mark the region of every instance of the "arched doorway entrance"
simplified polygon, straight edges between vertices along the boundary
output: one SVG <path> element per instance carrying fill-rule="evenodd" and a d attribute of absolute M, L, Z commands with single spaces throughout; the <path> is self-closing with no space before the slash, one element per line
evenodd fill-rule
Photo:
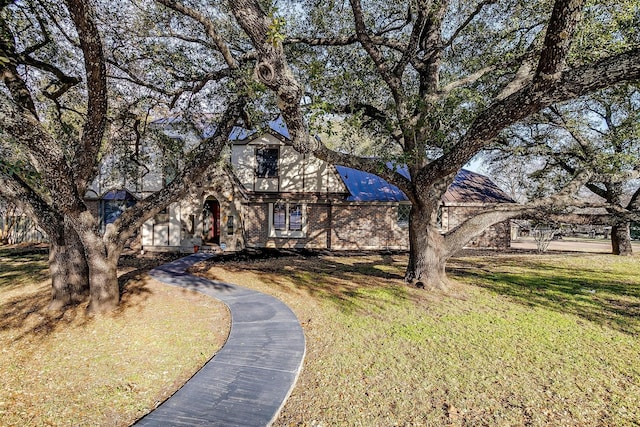
<path fill-rule="evenodd" d="M 208 197 L 205 201 L 203 209 L 203 244 L 220 244 L 220 204 L 214 197 Z"/>

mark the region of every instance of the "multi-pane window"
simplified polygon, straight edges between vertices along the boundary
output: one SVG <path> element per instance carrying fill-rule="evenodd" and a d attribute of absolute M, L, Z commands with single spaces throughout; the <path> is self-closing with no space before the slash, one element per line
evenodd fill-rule
<path fill-rule="evenodd" d="M 304 205 L 297 203 L 289 203 L 280 202 L 272 204 L 272 235 L 276 236 L 291 237 L 303 237 L 304 233 L 304 225 L 305 221 L 304 214 Z"/>
<path fill-rule="evenodd" d="M 397 210 L 397 224 L 402 227 L 405 227 L 409 225 L 409 221 L 411 206 L 410 204 L 399 204 Z"/>
<path fill-rule="evenodd" d="M 289 206 L 289 230 L 294 231 L 302 231 L 302 206 L 299 204 L 294 204 Z"/>
<path fill-rule="evenodd" d="M 282 231 L 287 229 L 286 226 L 286 204 L 282 203 L 275 203 L 273 209 L 273 226 L 274 230 Z"/>
<path fill-rule="evenodd" d="M 278 176 L 278 156 L 279 152 L 278 148 L 256 148 L 256 176 L 259 178 L 273 178 Z"/>
<path fill-rule="evenodd" d="M 234 231 L 234 216 L 232 215 L 230 215 L 227 220 L 227 235 L 233 235 Z"/>

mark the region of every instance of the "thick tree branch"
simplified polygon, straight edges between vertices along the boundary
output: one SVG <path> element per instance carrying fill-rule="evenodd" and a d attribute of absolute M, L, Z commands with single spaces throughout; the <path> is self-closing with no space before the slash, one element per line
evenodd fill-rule
<path fill-rule="evenodd" d="M 638 187 L 632 196 L 628 204 L 627 205 L 626 209 L 630 211 L 640 212 L 640 187 Z"/>
<path fill-rule="evenodd" d="M 431 5 L 424 11 L 420 13 L 426 13 L 424 27 L 421 33 L 420 47 L 424 57 L 422 66 L 419 70 L 420 74 L 420 84 L 419 95 L 424 97 L 438 92 L 440 84 L 440 70 L 442 58 L 442 27 L 443 21 L 449 2 L 447 1 L 441 1 Z"/>
<path fill-rule="evenodd" d="M 324 144 L 320 144 L 320 147 L 314 151 L 314 155 L 318 158 L 323 160 L 329 164 L 346 166 L 352 168 L 369 172 L 379 176 L 401 189 L 411 201 L 415 200 L 411 181 L 401 174 L 389 168 L 384 161 L 374 158 L 360 157 L 331 150 L 327 148 Z"/>
<path fill-rule="evenodd" d="M 417 179 L 424 186 L 438 177 L 454 173 L 471 159 L 480 149 L 488 144 L 505 128 L 540 110 L 553 104 L 563 102 L 617 84 L 640 79 L 640 47 L 636 49 L 606 58 L 594 64 L 575 68 L 565 71 L 559 80 L 544 87 L 538 87 L 530 84 L 504 99 L 498 101 L 479 114 L 461 141 L 454 146 L 452 150 L 423 169 Z"/>
<path fill-rule="evenodd" d="M 73 174 L 66 161 L 64 153 L 59 145 L 41 126 L 37 119 L 29 112 L 19 107 L 0 92 L 0 134 L 10 137 L 21 146 L 27 149 L 34 160 L 34 165 L 41 173 L 50 190 L 52 198 L 63 213 L 84 210 L 84 205 L 79 196 L 76 187 L 69 184 L 69 179 Z"/>
<path fill-rule="evenodd" d="M 537 199 L 526 204 L 503 204 L 490 207 L 486 210 L 470 218 L 445 234 L 445 245 L 447 254 L 452 254 L 474 237 L 480 234 L 488 227 L 496 223 L 530 214 L 534 214 L 542 210 L 549 210 L 558 211 L 569 206 L 593 207 L 591 203 L 585 203 L 574 198 L 578 191 L 590 178 L 591 173 L 584 170 L 575 176 L 562 190 L 551 196 Z"/>
<path fill-rule="evenodd" d="M 354 18 L 354 24 L 358 40 L 374 63 L 379 74 L 383 79 L 389 88 L 396 103 L 399 118 L 402 123 L 407 116 L 406 101 L 404 97 L 401 80 L 388 65 L 383 55 L 371 38 L 368 32 L 364 21 L 364 17 L 360 0 L 350 0 L 351 5 Z"/>
<path fill-rule="evenodd" d="M 297 151 L 304 153 L 312 151 L 317 147 L 317 142 L 309 137 L 300 105 L 303 93 L 302 87 L 295 78 L 291 69 L 288 64 L 281 45 L 275 40 L 269 40 L 269 29 L 274 24 L 261 8 L 256 0 L 231 0 L 230 5 L 235 18 L 248 36 L 257 52 L 258 58 L 254 74 L 257 79 L 273 91 L 277 97 L 278 106 L 287 125 L 293 144 Z"/>
<path fill-rule="evenodd" d="M 7 59 L 10 62 L 0 62 L 0 74 L 14 101 L 24 109 L 31 112 L 37 118 L 38 114 L 31 94 L 26 84 L 17 71 L 18 60 L 18 56 L 15 49 L 15 42 L 14 37 L 5 19 L 0 16 L 0 56 Z"/>
<path fill-rule="evenodd" d="M 88 94 L 87 103 L 87 116 L 83 129 L 81 141 L 76 150 L 73 162 L 73 167 L 75 183 L 78 193 L 82 195 L 86 190 L 90 177 L 94 174 L 97 166 L 97 156 L 100 150 L 107 121 L 107 90 L 106 67 L 102 43 L 94 15 L 94 11 L 89 3 L 81 0 L 66 0 L 67 7 L 77 31 L 81 48 L 83 52 Z"/>
<path fill-rule="evenodd" d="M 556 0 L 554 6 L 547 28 L 543 47 L 538 64 L 534 80 L 539 85 L 544 85 L 559 79 L 566 65 L 566 61 L 575 30 L 581 18 L 581 12 L 584 5 L 584 0 Z"/>
<path fill-rule="evenodd" d="M 145 221 L 152 217 L 171 203 L 184 196 L 202 177 L 211 166 L 211 159 L 219 158 L 221 151 L 229 140 L 229 136 L 242 114 L 247 101 L 243 96 L 231 103 L 219 121 L 214 134 L 208 138 L 204 139 L 192 153 L 192 157 L 181 172 L 168 186 L 144 199 L 125 211 L 113 224 L 108 226 L 105 235 L 105 239 L 117 239 L 122 245 L 130 237 L 133 232 L 141 227 Z"/>
<path fill-rule="evenodd" d="M 58 211 L 53 208 L 23 180 L 15 174 L 8 176 L 0 173 L 0 196 L 6 198 L 16 205 L 21 207 L 27 214 L 30 218 L 35 218 L 39 226 L 52 238 L 61 232 L 56 226 L 63 223 L 63 217 Z"/>

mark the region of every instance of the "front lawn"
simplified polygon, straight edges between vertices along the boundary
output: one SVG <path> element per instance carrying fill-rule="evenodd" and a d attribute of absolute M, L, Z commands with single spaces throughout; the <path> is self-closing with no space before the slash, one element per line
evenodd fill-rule
<path fill-rule="evenodd" d="M 328 426 L 454 425 L 607 426 L 637 425 L 640 417 L 640 263 L 637 257 L 626 258 L 586 254 L 578 255 L 507 255 L 458 257 L 449 264 L 450 276 L 460 282 L 448 295 L 432 294 L 405 286 L 401 280 L 407 257 L 394 255 L 351 257 L 291 257 L 256 261 L 213 263 L 200 267 L 209 277 L 251 287 L 279 297 L 293 308 L 304 327 L 307 340 L 307 354 L 303 374 L 275 425 Z"/>
<path fill-rule="evenodd" d="M 85 315 L 86 303 L 63 313 L 53 313 L 46 310 L 50 296 L 50 282 L 47 275 L 47 254 L 41 251 L 0 248 L 0 426 L 127 426 L 172 394 L 210 358 L 224 343 L 229 329 L 229 312 L 222 303 L 194 292 L 163 285 L 145 275 L 145 271 L 159 260 L 134 260 L 129 267 L 121 266 L 129 280 L 125 286 L 120 309 L 109 315 L 90 317 Z"/>

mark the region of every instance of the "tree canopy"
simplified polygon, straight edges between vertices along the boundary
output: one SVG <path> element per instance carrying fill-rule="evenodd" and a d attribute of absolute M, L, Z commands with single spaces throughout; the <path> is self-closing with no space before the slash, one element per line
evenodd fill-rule
<path fill-rule="evenodd" d="M 514 215 L 514 210 L 488 211 L 442 235 L 438 228 L 437 213 L 441 198 L 459 169 L 483 149 L 504 136 L 504 131 L 543 110 L 640 77 L 640 13 L 635 1 L 610 2 L 563 0 L 532 2 L 518 0 L 442 1 L 418 0 L 395 1 L 361 0 L 318 2 L 235 0 L 215 4 L 198 0 L 142 0 L 96 1 L 5 0 L 0 2 L 0 66 L 4 83 L 0 92 L 0 146 L 11 155 L 4 159 L 2 195 L 23 201 L 55 237 L 53 247 L 82 249 L 59 258 L 58 266 L 69 266 L 69 255 L 87 268 L 93 309 L 107 309 L 118 303 L 115 264 L 126 240 L 147 219 L 184 194 L 222 149 L 232 126 L 240 119 L 252 127 L 260 112 L 278 111 L 285 120 L 295 148 L 328 161 L 375 173 L 402 189 L 412 203 L 410 223 L 410 260 L 405 279 L 424 282 L 430 287 L 447 287 L 444 266 L 447 258 L 488 225 Z M 126 211 L 102 234 L 83 197 L 104 154 L 124 140 L 123 151 L 134 147 L 152 111 L 187 114 L 202 110 L 218 112 L 216 133 L 196 147 L 171 183 Z M 374 158 L 330 149 L 314 135 L 335 117 L 375 143 Z M 585 171 L 576 169 L 566 193 L 585 179 Z M 408 179 L 392 165 L 407 165 Z"/>
<path fill-rule="evenodd" d="M 508 218 L 507 212 L 474 219 L 442 236 L 437 229 L 437 207 L 455 173 L 480 151 L 502 135 L 504 130 L 545 108 L 590 94 L 616 84 L 638 79 L 640 67 L 637 29 L 640 15 L 635 2 L 609 3 L 560 0 L 545 2 L 500 1 L 403 1 L 387 2 L 352 0 L 321 5 L 308 1 L 281 14 L 264 10 L 260 1 L 230 1 L 232 11 L 257 51 L 256 77 L 277 95 L 278 105 L 297 147 L 328 161 L 377 173 L 403 190 L 412 203 L 410 227 L 411 258 L 405 279 L 427 282 L 432 287 L 445 287 L 444 265 L 446 258 L 493 221 Z M 304 107 L 308 102 L 324 112 L 359 117 L 377 138 L 393 142 L 399 151 L 392 156 L 409 168 L 410 180 L 386 165 L 387 159 L 360 158 L 330 150 L 308 132 Z M 274 16 L 293 23 L 290 33 Z"/>

